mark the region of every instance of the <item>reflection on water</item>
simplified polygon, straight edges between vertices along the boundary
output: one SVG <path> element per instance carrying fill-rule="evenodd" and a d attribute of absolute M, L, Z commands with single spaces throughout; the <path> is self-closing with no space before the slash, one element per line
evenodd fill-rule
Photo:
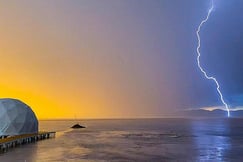
<path fill-rule="evenodd" d="M 75 130 L 68 128 L 73 125 L 74 121 L 40 121 L 41 130 L 47 130 L 58 131 L 56 138 L 47 140 L 40 141 L 34 144 L 26 145 L 12 150 L 4 154 L 0 155 L 0 161 L 32 162 L 65 161 L 73 162 L 94 161 L 120 161 L 124 162 L 137 161 L 214 161 L 242 161 L 241 153 L 243 149 L 243 119 L 142 119 L 138 120 L 84 120 L 79 122 L 89 127 L 85 129 Z"/>
<path fill-rule="evenodd" d="M 197 154 L 197 160 L 200 161 L 207 161 L 211 160 L 218 161 L 225 161 L 226 159 L 226 153 L 231 149 L 231 145 L 230 136 L 229 137 L 230 132 L 229 123 L 227 119 L 222 119 L 224 120 L 210 120 L 206 122 L 204 121 L 206 120 L 196 120 L 192 121 L 192 131 L 196 136 L 194 139 L 198 153 Z"/>
<path fill-rule="evenodd" d="M 34 162 L 36 161 L 37 151 L 37 145 L 35 143 L 31 143 L 33 144 L 24 145 L 20 147 L 17 147 L 13 149 L 9 149 L 8 152 L 1 154 L 0 155 L 0 161 L 3 162 Z"/>

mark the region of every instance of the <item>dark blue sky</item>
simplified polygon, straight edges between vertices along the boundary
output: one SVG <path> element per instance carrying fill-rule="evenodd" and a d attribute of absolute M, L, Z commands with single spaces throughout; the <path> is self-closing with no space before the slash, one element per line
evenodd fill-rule
<path fill-rule="evenodd" d="M 213 14 L 209 22 L 208 27 L 204 30 L 203 34 L 205 35 L 203 38 L 205 42 L 205 45 L 202 49 L 205 54 L 204 61 L 205 66 L 207 65 L 209 71 L 216 76 L 220 81 L 222 85 L 222 90 L 226 97 L 225 97 L 232 106 L 238 106 L 243 104 L 242 91 L 243 93 L 243 77 L 242 73 L 243 67 L 242 62 L 243 58 L 242 53 L 243 37 L 243 18 L 241 13 L 243 8 L 243 2 L 239 0 L 233 1 L 221 2 L 217 5 L 221 5 L 217 9 Z"/>
<path fill-rule="evenodd" d="M 232 1 L 220 1 L 215 0 L 215 8 L 211 15 L 210 19 L 208 21 L 203 27 L 201 31 L 201 52 L 202 56 L 201 59 L 202 65 L 209 74 L 215 76 L 219 82 L 226 101 L 233 107 L 243 105 L 243 76 L 242 74 L 243 66 L 242 62 L 243 58 L 242 54 L 243 44 L 243 17 L 241 13 L 243 8 L 243 1 L 238 0 Z M 170 6 L 171 12 L 171 23 L 170 25 L 174 32 L 177 38 L 172 48 L 177 50 L 172 54 L 174 66 L 175 64 L 177 71 L 173 74 L 177 75 L 175 84 L 180 90 L 180 102 L 178 102 L 186 108 L 204 107 L 211 106 L 217 106 L 222 105 L 215 90 L 215 84 L 211 81 L 206 80 L 197 68 L 195 57 L 196 53 L 195 50 L 196 44 L 195 29 L 202 19 L 206 17 L 207 11 L 210 6 L 210 1 L 173 1 L 174 7 Z"/>
<path fill-rule="evenodd" d="M 221 85 L 221 88 L 227 102 L 229 104 L 234 107 L 237 106 L 241 106 L 243 102 L 242 98 L 243 86 L 242 87 L 243 79 L 242 72 L 243 66 L 241 62 L 242 58 L 242 47 L 243 41 L 242 37 L 243 31 L 243 20 L 241 14 L 243 2 L 239 0 L 233 1 L 215 1 L 216 6 L 214 11 L 211 16 L 208 22 L 204 27 L 201 34 L 202 34 L 202 60 L 203 65 L 208 72 L 212 75 L 216 76 Z M 209 103 L 215 104 L 219 102 L 213 100 L 212 102 L 209 97 Z"/>

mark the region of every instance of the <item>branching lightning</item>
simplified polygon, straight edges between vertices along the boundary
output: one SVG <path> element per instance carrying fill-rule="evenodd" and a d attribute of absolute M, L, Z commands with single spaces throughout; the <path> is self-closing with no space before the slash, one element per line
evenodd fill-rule
<path fill-rule="evenodd" d="M 221 101 L 225 107 L 225 108 L 227 112 L 228 117 L 230 117 L 230 112 L 228 104 L 226 103 L 220 89 L 220 86 L 216 78 L 212 76 L 209 76 L 206 71 L 202 68 L 200 61 L 201 53 L 200 54 L 201 41 L 200 34 L 201 28 L 208 20 L 214 8 L 214 5 L 213 0 L 212 1 L 212 3 L 210 9 L 208 11 L 206 18 L 202 20 L 199 26 L 198 27 L 196 32 L 198 41 L 197 52 L 198 56 L 197 54 L 197 63 L 200 70 L 204 75 L 206 79 L 214 81 L 216 85 L 218 94 L 219 94 Z"/>

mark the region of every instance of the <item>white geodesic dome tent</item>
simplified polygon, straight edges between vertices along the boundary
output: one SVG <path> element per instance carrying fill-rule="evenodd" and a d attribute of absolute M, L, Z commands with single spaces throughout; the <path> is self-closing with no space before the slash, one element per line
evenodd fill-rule
<path fill-rule="evenodd" d="M 18 100 L 14 99 L 0 99 L 0 136 L 9 136 L 16 135 L 33 133 L 37 133 L 38 131 L 38 121 L 34 113 L 30 107 L 22 102 Z"/>

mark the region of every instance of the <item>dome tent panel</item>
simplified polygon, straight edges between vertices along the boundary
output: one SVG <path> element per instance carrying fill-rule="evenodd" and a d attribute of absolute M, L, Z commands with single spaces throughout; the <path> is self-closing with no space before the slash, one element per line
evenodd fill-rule
<path fill-rule="evenodd" d="M 29 106 L 18 100 L 14 99 L 0 99 L 0 136 L 12 135 L 16 135 L 33 133 L 37 133 L 38 131 L 38 121 L 35 114 Z"/>

